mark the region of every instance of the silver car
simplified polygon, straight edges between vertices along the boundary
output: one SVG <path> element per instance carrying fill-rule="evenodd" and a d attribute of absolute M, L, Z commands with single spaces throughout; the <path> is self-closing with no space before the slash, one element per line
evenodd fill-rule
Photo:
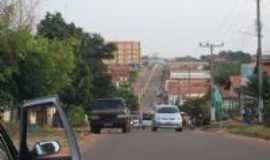
<path fill-rule="evenodd" d="M 154 116 L 153 120 L 152 129 L 153 132 L 157 131 L 158 128 L 172 128 L 176 130 L 177 131 L 182 131 L 183 126 L 182 117 L 180 112 L 177 106 L 173 105 L 159 105 L 154 108 Z"/>

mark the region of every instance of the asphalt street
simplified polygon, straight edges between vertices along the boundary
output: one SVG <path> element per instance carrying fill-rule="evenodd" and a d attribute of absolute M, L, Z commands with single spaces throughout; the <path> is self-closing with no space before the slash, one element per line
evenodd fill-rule
<path fill-rule="evenodd" d="M 153 134 L 150 130 L 145 131 L 139 130 L 133 130 L 131 133 L 127 134 L 118 133 L 108 134 L 106 138 L 93 146 L 86 148 L 83 152 L 83 158 L 86 160 L 181 160 L 179 159 L 186 160 L 270 160 L 270 144 L 251 140 L 233 138 L 228 136 L 204 133 L 195 131 L 183 131 L 182 133 L 178 133 L 172 130 L 161 130 Z"/>
<path fill-rule="evenodd" d="M 162 74 L 163 66 L 159 65 L 154 65 L 151 70 L 148 74 L 147 79 L 148 79 L 145 84 L 145 92 L 144 96 L 140 105 L 140 110 L 144 112 L 149 112 L 153 109 L 152 108 L 156 103 L 161 102 L 160 98 L 158 97 L 157 96 L 157 91 L 161 89 L 162 85 Z"/>

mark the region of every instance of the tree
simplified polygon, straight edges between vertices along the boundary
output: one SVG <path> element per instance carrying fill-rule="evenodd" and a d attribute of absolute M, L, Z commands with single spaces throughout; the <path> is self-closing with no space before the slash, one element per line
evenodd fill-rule
<path fill-rule="evenodd" d="M 76 27 L 74 23 L 67 24 L 61 14 L 61 13 L 58 12 L 54 14 L 52 14 L 48 12 L 43 20 L 41 20 L 37 27 L 38 35 L 49 38 L 49 39 L 53 39 L 66 40 L 72 37 L 80 39 L 80 37 L 82 34 L 82 29 L 78 27 Z"/>
<path fill-rule="evenodd" d="M 138 100 L 137 96 L 134 95 L 132 91 L 127 87 L 129 86 L 120 86 L 119 88 L 115 88 L 114 96 L 124 98 L 126 100 L 127 104 L 130 109 L 130 110 L 135 111 L 137 111 L 139 106 L 138 101 Z"/>
<path fill-rule="evenodd" d="M 70 74 L 74 67 L 74 58 L 72 41 L 68 40 L 67 41 L 49 40 L 40 36 L 34 37 L 28 29 L 24 27 L 16 28 L 11 27 L 9 20 L 13 12 L 13 5 L 11 2 L 10 5 L 6 5 L 6 8 L 1 8 L 0 13 L 5 13 L 0 15 L 0 86 L 1 84 L 0 93 L 0 101 L 1 105 L 7 105 L 11 106 L 19 103 L 23 100 L 39 96 L 54 95 L 56 94 L 70 83 Z"/>
<path fill-rule="evenodd" d="M 23 59 L 18 63 L 19 67 L 18 72 L 14 75 L 13 79 L 17 86 L 13 93 L 19 101 L 40 96 L 55 95 L 61 90 L 69 84 L 71 80 L 70 78 L 70 74 L 74 66 L 74 57 L 72 47 L 69 43 L 65 43 L 58 41 L 54 40 L 49 42 L 46 38 L 33 38 L 28 40 L 27 47 L 25 51 L 26 53 Z"/>
<path fill-rule="evenodd" d="M 265 71 L 263 74 L 263 92 L 264 106 L 264 115 L 268 115 L 266 116 L 270 117 L 270 77 Z M 253 74 L 249 79 L 247 87 L 248 92 L 252 97 L 257 98 L 258 96 L 258 84 L 257 75 Z"/>
<path fill-rule="evenodd" d="M 60 92 L 60 96 L 65 103 L 69 105 L 72 104 L 83 107 L 88 114 L 91 110 L 91 106 L 93 106 L 96 98 L 100 98 L 105 97 L 111 95 L 111 91 L 113 87 L 110 76 L 107 73 L 106 67 L 103 62 L 103 59 L 107 58 L 111 58 L 114 47 L 111 43 L 106 43 L 100 35 L 96 34 L 92 34 L 85 32 L 80 28 L 76 26 L 72 23 L 69 24 L 65 22 L 60 13 L 50 14 L 52 13 L 47 13 L 46 17 L 42 20 L 38 26 L 38 35 L 47 37 L 52 40 L 58 40 L 65 41 L 68 39 L 74 39 L 79 42 L 74 45 L 74 52 L 75 56 L 76 66 L 72 74 L 72 83 Z"/>
<path fill-rule="evenodd" d="M 252 60 L 252 58 L 250 54 L 242 51 L 221 51 L 219 54 L 215 55 L 213 55 L 214 59 L 214 60 L 218 59 L 222 59 L 224 61 L 215 61 L 214 63 L 214 69 L 213 74 L 215 82 L 219 84 L 223 84 L 228 78 L 231 75 L 238 75 L 240 74 L 241 66 L 242 63 L 250 63 Z M 210 56 L 208 55 L 206 55 L 201 56 L 202 61 L 203 60 L 209 61 L 210 60 Z M 203 68 L 209 70 L 209 67 Z"/>
<path fill-rule="evenodd" d="M 229 76 L 234 75 L 238 75 L 240 74 L 240 70 L 241 64 L 236 62 L 228 62 L 230 63 L 224 62 L 217 62 L 214 64 L 213 75 L 215 83 L 219 84 L 223 84 L 228 78 Z"/>
<path fill-rule="evenodd" d="M 0 16 L 4 17 L 5 21 L 6 24 L 10 27 L 14 29 L 24 28 L 25 29 L 31 32 L 34 28 L 37 15 L 37 13 L 39 10 L 40 0 L 1 0 L 0 5 Z"/>
<path fill-rule="evenodd" d="M 257 75 L 253 74 L 255 75 L 252 75 L 249 79 L 247 89 L 249 93 L 251 93 L 253 94 L 249 96 L 256 97 L 258 96 L 258 84 Z M 264 72 L 263 75 L 263 96 L 264 100 L 266 100 L 265 102 L 270 99 L 270 79 L 269 74 L 268 76 L 266 72 Z"/>
<path fill-rule="evenodd" d="M 70 81 L 69 75 L 72 70 L 74 62 L 73 52 L 71 46 L 67 43 L 63 43 L 59 41 L 54 41 L 49 43 L 47 39 L 43 38 L 36 38 L 32 36 L 29 32 L 23 30 L 15 31 L 10 30 L 6 36 L 6 40 L 1 42 L 0 49 L 0 69 L 1 67 L 0 76 L 1 92 L 7 95 L 2 97 L 13 97 L 16 102 L 21 102 L 22 100 L 32 98 L 38 96 L 54 95 L 55 94 L 69 83 Z"/>
<path fill-rule="evenodd" d="M 222 51 L 215 55 L 213 55 L 214 59 L 222 59 L 226 61 L 226 62 L 241 63 L 248 63 L 252 62 L 252 58 L 250 54 L 242 51 L 234 51 L 228 50 L 230 51 Z M 210 59 L 210 55 L 203 55 L 199 58 L 202 60 L 209 61 Z"/>
<path fill-rule="evenodd" d="M 190 100 L 185 103 L 183 107 L 182 105 L 180 108 L 181 111 L 186 112 L 191 116 L 196 118 L 197 120 L 197 124 L 195 125 L 204 125 L 209 124 L 210 120 L 210 107 L 208 101 L 209 98 L 208 97 L 209 95 L 206 96 L 206 97 Z"/>
<path fill-rule="evenodd" d="M 231 62 L 246 63 L 250 63 L 252 60 L 252 58 L 250 54 L 248 53 L 246 53 L 242 51 L 221 51 L 218 55 L 218 57 L 224 58 L 228 61 Z"/>

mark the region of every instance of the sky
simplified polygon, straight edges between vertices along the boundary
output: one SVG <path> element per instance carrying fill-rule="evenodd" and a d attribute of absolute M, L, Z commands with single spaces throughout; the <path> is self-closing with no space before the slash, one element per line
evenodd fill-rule
<path fill-rule="evenodd" d="M 152 55 L 155 53 L 162 57 L 193 56 L 198 57 L 203 54 L 208 54 L 210 50 L 198 47 L 199 42 L 219 43 L 224 42 L 225 46 L 221 50 L 240 50 L 254 54 L 256 50 L 256 38 L 255 25 L 256 5 L 255 0 L 44 0 L 41 5 L 41 14 L 40 18 L 43 18 L 46 12 L 61 12 L 67 22 L 74 22 L 77 26 L 81 27 L 88 32 L 101 34 L 106 41 L 111 41 L 132 40 L 141 42 L 142 50 L 143 55 Z M 270 17 L 270 0 L 262 0 L 263 45 L 263 50 L 265 54 L 270 54 Z M 220 49 L 219 48 L 215 50 L 216 54 Z"/>

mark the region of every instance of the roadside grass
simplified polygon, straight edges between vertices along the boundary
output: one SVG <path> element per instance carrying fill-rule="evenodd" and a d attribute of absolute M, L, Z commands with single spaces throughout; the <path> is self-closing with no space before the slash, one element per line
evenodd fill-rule
<path fill-rule="evenodd" d="M 240 120 L 228 120 L 226 121 L 219 122 L 212 124 L 203 126 L 200 128 L 202 131 L 217 132 L 221 131 L 222 132 L 226 132 L 231 134 L 244 136 L 258 138 L 266 140 L 270 140 L 270 125 L 268 124 L 245 124 Z"/>
<path fill-rule="evenodd" d="M 233 134 L 247 136 L 251 137 L 260 138 L 267 140 L 270 140 L 270 127 L 265 125 L 251 124 L 253 125 L 241 124 L 233 124 L 235 125 L 230 125 L 225 128 L 228 132 Z"/>

